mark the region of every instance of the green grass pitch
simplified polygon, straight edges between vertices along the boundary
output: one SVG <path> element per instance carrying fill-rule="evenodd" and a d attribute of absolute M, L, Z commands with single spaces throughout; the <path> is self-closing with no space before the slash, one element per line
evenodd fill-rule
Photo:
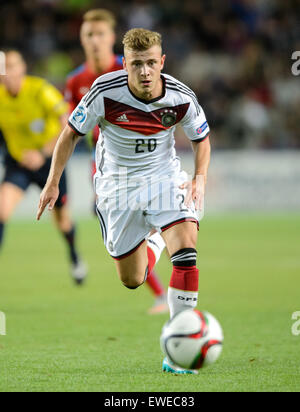
<path fill-rule="evenodd" d="M 230 216 L 206 217 L 201 224 L 198 243 L 200 276 L 200 309 L 208 310 L 218 318 L 224 328 L 225 342 L 222 356 L 214 366 L 202 370 L 198 376 L 175 376 L 161 372 L 162 356 L 159 345 L 160 329 L 169 316 L 149 316 L 145 313 L 153 301 L 146 286 L 133 291 L 123 287 L 117 277 L 113 262 L 104 249 L 97 220 L 91 219 L 78 221 L 79 244 L 83 254 L 90 267 L 90 278 L 83 288 L 74 287 L 69 277 L 64 243 L 49 220 L 45 219 L 41 223 L 14 221 L 7 228 L 6 241 L 0 257 L 0 310 L 6 314 L 7 336 L 0 336 L 0 391 L 122 391 L 126 392 L 153 391 L 300 391 L 300 336 L 292 335 L 292 313 L 300 310 L 300 266 L 299 243 L 300 215 L 274 216 Z M 167 287 L 172 267 L 164 254 L 157 268 Z"/>

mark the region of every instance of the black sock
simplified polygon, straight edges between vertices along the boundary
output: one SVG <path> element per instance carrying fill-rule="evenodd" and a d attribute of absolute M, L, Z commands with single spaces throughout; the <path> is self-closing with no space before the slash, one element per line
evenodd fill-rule
<path fill-rule="evenodd" d="M 4 223 L 0 222 L 0 250 L 2 245 L 3 240 L 4 230 Z"/>
<path fill-rule="evenodd" d="M 63 234 L 66 240 L 69 247 L 70 257 L 71 260 L 73 264 L 77 264 L 78 262 L 78 256 L 75 245 L 75 236 L 76 230 L 75 232 L 75 227 L 74 225 L 70 231 L 71 232 L 63 232 Z"/>

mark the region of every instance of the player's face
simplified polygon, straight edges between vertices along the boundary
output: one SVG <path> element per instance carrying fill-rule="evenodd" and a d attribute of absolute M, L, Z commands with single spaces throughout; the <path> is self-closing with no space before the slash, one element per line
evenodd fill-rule
<path fill-rule="evenodd" d="M 133 92 L 137 96 L 147 100 L 158 97 L 162 92 L 161 70 L 163 69 L 165 59 L 165 55 L 162 55 L 162 51 L 160 45 L 155 45 L 145 51 L 137 51 L 126 49 L 124 51 L 125 58 L 123 58 L 123 64 L 124 68 L 128 73 L 128 80 L 130 88 Z"/>
<path fill-rule="evenodd" d="M 14 94 L 18 92 L 23 78 L 26 73 L 26 66 L 24 61 L 22 57 L 19 53 L 15 52 L 10 52 L 6 54 L 6 75 L 1 76 L 1 80 L 7 89 L 9 91 Z"/>
<path fill-rule="evenodd" d="M 87 58 L 96 59 L 94 60 L 101 59 L 102 56 L 105 58 L 108 54 L 112 53 L 115 40 L 115 34 L 111 27 L 109 23 L 105 21 L 96 21 L 92 22 L 84 22 L 81 28 L 81 42 L 85 52 Z"/>

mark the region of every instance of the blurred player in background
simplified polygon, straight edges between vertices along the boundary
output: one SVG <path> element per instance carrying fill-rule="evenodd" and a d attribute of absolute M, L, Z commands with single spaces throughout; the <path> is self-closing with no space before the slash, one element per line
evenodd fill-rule
<path fill-rule="evenodd" d="M 91 10 L 84 14 L 83 21 L 80 31 L 80 40 L 85 53 L 86 59 L 84 63 L 69 74 L 66 85 L 65 92 L 65 99 L 70 105 L 70 113 L 74 110 L 82 98 L 89 90 L 94 81 L 101 75 L 110 72 L 122 69 L 122 56 L 114 54 L 113 48 L 116 40 L 115 29 L 116 22 L 114 16 L 108 10 L 102 9 Z M 93 142 L 95 147 L 98 139 L 99 129 L 97 125 L 93 132 Z M 95 164 L 93 160 L 93 176 L 96 171 Z"/>
<path fill-rule="evenodd" d="M 115 31 L 116 21 L 114 15 L 109 11 L 105 9 L 93 9 L 84 14 L 83 21 L 80 32 L 80 38 L 86 57 L 86 62 L 70 73 L 68 77 L 65 92 L 65 99 L 70 105 L 70 113 L 73 111 L 98 77 L 106 73 L 123 69 L 122 56 L 115 54 L 113 49 L 116 39 Z M 167 298 L 164 288 L 157 276 L 153 271 L 148 277 L 147 284 L 155 296 L 155 301 L 153 306 L 148 310 L 148 314 L 164 313 L 168 311 Z M 94 149 L 96 146 L 99 134 L 99 128 L 97 125 L 92 132 L 92 143 Z M 92 175 L 96 174 L 96 165 L 94 156 L 93 155 L 92 168 Z"/>
<path fill-rule="evenodd" d="M 52 154 L 60 131 L 65 126 L 67 118 L 67 106 L 60 92 L 53 86 L 40 78 L 26 75 L 26 64 L 21 54 L 14 50 L 8 50 L 6 54 L 6 75 L 1 76 L 0 93 L 0 128 L 6 147 L 6 153 L 4 163 L 5 172 L 3 180 L 0 186 L 0 247 L 2 246 L 5 226 L 23 197 L 30 184 L 36 184 L 42 189 L 46 182 L 50 167 Z M 81 260 L 76 247 L 75 227 L 71 219 L 67 203 L 67 190 L 66 177 L 64 172 L 60 185 L 60 195 L 53 211 L 54 220 L 68 247 L 71 266 L 71 274 L 76 284 L 81 284 L 87 275 L 87 267 Z"/>

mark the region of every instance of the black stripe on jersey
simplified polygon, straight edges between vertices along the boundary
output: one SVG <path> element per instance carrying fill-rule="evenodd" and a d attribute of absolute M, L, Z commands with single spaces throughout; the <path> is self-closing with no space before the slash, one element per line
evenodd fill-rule
<path fill-rule="evenodd" d="M 104 85 L 100 83 L 96 85 L 88 96 L 86 96 L 85 101 L 86 104 L 90 104 L 91 101 L 93 101 L 95 96 L 98 95 L 98 91 L 104 88 L 105 88 L 122 83 L 126 82 L 127 84 L 127 78 L 125 78 L 121 79 L 112 81 L 107 84 Z"/>
<path fill-rule="evenodd" d="M 79 136 L 84 136 L 86 135 L 82 133 L 77 130 L 73 124 L 69 121 L 68 120 L 68 124 L 71 129 Z"/>
<path fill-rule="evenodd" d="M 167 79 L 167 83 L 168 81 L 170 85 L 171 85 L 179 87 L 180 89 L 186 91 L 186 92 L 191 94 L 196 100 L 199 105 L 198 100 L 198 99 L 196 95 L 190 88 L 179 82 L 175 81 L 174 81 Z"/>
<path fill-rule="evenodd" d="M 175 87 L 177 90 L 191 97 L 192 98 L 196 108 L 197 112 L 197 114 L 200 114 L 201 112 L 201 108 L 198 101 L 197 97 L 193 91 L 177 83 L 168 81 L 167 86 L 169 86 L 169 88 Z"/>
<path fill-rule="evenodd" d="M 167 89 L 173 90 L 179 92 L 188 96 L 191 97 L 195 106 L 197 114 L 198 116 L 201 112 L 201 110 L 199 105 L 195 98 L 189 93 L 179 89 L 177 86 L 171 87 L 170 85 L 166 85 Z"/>
<path fill-rule="evenodd" d="M 182 83 L 179 82 L 179 81 L 168 79 L 165 80 L 168 82 L 169 82 L 169 84 L 175 85 L 180 87 L 186 91 L 190 93 L 196 97 L 196 95 L 193 91 L 192 89 L 191 89 L 187 86 Z"/>
<path fill-rule="evenodd" d="M 201 112 L 201 108 L 198 101 L 197 97 L 194 92 L 190 89 L 177 83 L 167 80 L 166 83 L 166 87 L 173 90 L 178 91 L 191 97 L 193 101 L 196 108 L 197 114 L 198 116 Z"/>
<path fill-rule="evenodd" d="M 86 98 L 85 102 L 87 106 L 91 104 L 91 103 L 99 93 L 98 92 L 105 88 L 116 85 L 122 83 L 128 84 L 127 83 L 127 75 L 126 78 L 115 81 L 113 81 L 107 84 L 103 85 L 100 83 L 94 88 L 90 95 Z"/>
<path fill-rule="evenodd" d="M 105 91 L 113 89 L 122 87 L 127 86 L 127 81 L 126 79 L 125 83 L 123 79 L 123 83 L 116 85 L 109 86 L 104 88 L 98 89 L 97 90 L 93 97 L 90 98 L 88 102 L 87 104 L 86 102 L 86 107 L 90 107 L 89 106 L 98 96 L 101 92 L 105 92 Z"/>
<path fill-rule="evenodd" d="M 84 98 L 84 102 L 86 102 L 94 91 L 99 87 L 101 87 L 104 85 L 108 85 L 108 84 L 116 82 L 120 80 L 120 79 L 124 79 L 128 77 L 127 75 L 123 75 L 118 77 L 117 78 L 101 82 L 98 82 L 93 85 L 87 94 Z"/>

